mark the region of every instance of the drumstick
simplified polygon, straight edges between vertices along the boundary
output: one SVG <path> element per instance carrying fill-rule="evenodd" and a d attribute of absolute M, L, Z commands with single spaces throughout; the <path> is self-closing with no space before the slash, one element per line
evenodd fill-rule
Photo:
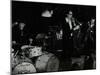
<path fill-rule="evenodd" d="M 15 57 L 16 57 L 19 51 L 18 49 L 14 56 Z"/>

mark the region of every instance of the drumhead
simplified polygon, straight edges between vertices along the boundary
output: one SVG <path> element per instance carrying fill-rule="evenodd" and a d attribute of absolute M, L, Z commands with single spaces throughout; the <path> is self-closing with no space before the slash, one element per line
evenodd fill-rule
<path fill-rule="evenodd" d="M 35 63 L 36 68 L 38 72 L 49 72 L 52 71 L 50 72 L 58 71 L 59 67 L 59 61 L 57 57 L 53 54 L 52 53 L 44 52 L 44 54 L 38 57 Z"/>
<path fill-rule="evenodd" d="M 59 61 L 57 57 L 53 56 L 48 60 L 48 62 L 46 68 L 47 73 L 48 72 L 52 71 L 52 72 L 60 70 L 59 69 Z"/>
<path fill-rule="evenodd" d="M 19 64 L 14 68 L 13 73 L 14 74 L 29 74 L 37 72 L 36 71 L 36 69 L 33 64 L 27 62 L 23 62 Z"/>

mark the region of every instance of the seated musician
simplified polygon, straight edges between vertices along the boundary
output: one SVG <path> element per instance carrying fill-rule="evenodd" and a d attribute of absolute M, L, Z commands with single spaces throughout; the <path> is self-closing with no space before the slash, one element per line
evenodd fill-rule
<path fill-rule="evenodd" d="M 22 45 L 27 44 L 28 32 L 28 30 L 26 28 L 26 24 L 22 22 L 19 22 L 17 25 L 12 28 L 12 47 L 13 45 L 14 49 L 19 50 Z"/>

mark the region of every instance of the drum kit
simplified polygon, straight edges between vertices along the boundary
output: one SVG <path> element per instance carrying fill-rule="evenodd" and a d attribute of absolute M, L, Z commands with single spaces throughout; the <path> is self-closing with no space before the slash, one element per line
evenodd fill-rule
<path fill-rule="evenodd" d="M 39 72 L 51 72 L 58 71 L 59 67 L 59 61 L 57 57 L 53 54 L 46 51 L 42 51 L 42 47 L 36 46 L 25 45 L 21 47 L 22 55 L 22 56 L 16 54 L 18 53 L 13 54 L 13 50 L 15 49 L 12 49 L 11 63 L 13 64 L 11 64 L 12 68 L 12 74 L 15 74 L 13 75 L 18 74 L 29 74 Z M 33 63 L 33 59 L 35 58 L 35 60 Z"/>

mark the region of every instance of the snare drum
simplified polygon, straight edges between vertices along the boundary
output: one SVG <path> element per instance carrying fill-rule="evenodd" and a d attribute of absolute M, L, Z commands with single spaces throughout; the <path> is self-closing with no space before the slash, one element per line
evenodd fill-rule
<path fill-rule="evenodd" d="M 35 46 L 29 49 L 29 58 L 36 57 L 42 55 L 42 47 L 39 47 Z"/>
<path fill-rule="evenodd" d="M 25 52 L 26 56 L 27 54 L 29 58 L 31 58 L 36 57 L 42 55 L 42 47 L 34 46 L 25 45 L 21 47 L 22 51 Z"/>
<path fill-rule="evenodd" d="M 38 72 L 51 72 L 58 71 L 59 67 L 59 60 L 58 59 L 54 54 L 46 52 L 43 52 L 43 54 L 37 58 L 37 59 L 35 63 L 36 68 Z"/>

